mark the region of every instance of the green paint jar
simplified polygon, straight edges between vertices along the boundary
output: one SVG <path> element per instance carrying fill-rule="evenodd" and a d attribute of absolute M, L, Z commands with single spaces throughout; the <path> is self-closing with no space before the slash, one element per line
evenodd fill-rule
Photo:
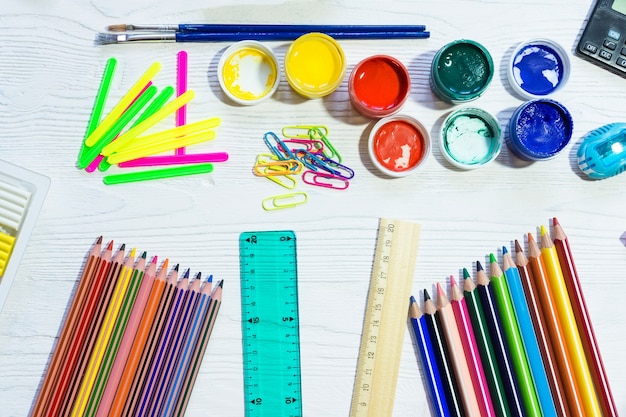
<path fill-rule="evenodd" d="M 443 101 L 453 104 L 466 102 L 477 99 L 485 92 L 493 77 L 494 71 L 493 59 L 487 49 L 475 41 L 462 39 L 447 44 L 438 51 L 432 60 L 430 76 L 430 84 L 432 92 Z"/>

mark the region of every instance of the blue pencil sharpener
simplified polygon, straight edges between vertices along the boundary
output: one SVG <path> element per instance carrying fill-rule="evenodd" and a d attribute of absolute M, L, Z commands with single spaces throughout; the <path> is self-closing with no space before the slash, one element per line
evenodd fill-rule
<path fill-rule="evenodd" d="M 589 135 L 585 137 L 577 152 L 578 162 L 581 171 L 593 179 L 604 179 L 621 173 L 626 170 L 626 123 L 612 123 L 600 127 L 592 131 Z"/>

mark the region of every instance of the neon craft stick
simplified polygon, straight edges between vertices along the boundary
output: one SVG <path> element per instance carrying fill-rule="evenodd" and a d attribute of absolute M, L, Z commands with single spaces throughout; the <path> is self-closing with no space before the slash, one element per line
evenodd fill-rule
<path fill-rule="evenodd" d="M 409 317 L 418 349 L 420 353 L 421 362 L 430 393 L 432 408 L 436 417 L 449 417 L 450 415 L 444 389 L 432 344 L 424 316 L 421 311 L 414 297 L 410 297 Z"/>
<path fill-rule="evenodd" d="M 580 397 L 587 415 L 601 415 L 600 407 L 578 329 L 575 317 L 569 297 L 555 248 L 544 226 L 541 226 L 541 252 L 545 262 L 549 282 L 552 289 L 557 310 L 564 332 L 565 340 L 579 390 Z"/>
<path fill-rule="evenodd" d="M 207 163 L 224 162 L 228 160 L 229 156 L 227 152 L 215 152 L 213 153 L 204 153 L 175 155 L 162 155 L 145 157 L 119 163 L 118 165 L 120 168 L 147 167 L 169 165 L 179 165 L 186 164 Z"/>
<path fill-rule="evenodd" d="M 465 416 L 462 400 L 456 376 L 453 367 L 449 349 L 439 317 L 436 313 L 437 309 L 428 292 L 424 289 L 424 315 L 430 338 L 433 345 L 435 356 L 441 375 L 449 411 L 451 416 L 457 417 L 461 417 Z"/>
<path fill-rule="evenodd" d="M 515 252 L 516 250 L 515 262 L 520 275 L 533 326 L 543 361 L 544 366 L 550 387 L 555 406 L 559 415 L 565 417 L 573 417 L 569 409 L 563 384 L 559 372 L 553 348 L 550 341 L 544 312 L 537 294 L 538 290 L 535 285 L 532 270 L 529 261 L 524 252 L 519 242 L 515 239 Z"/>
<path fill-rule="evenodd" d="M 103 182 L 108 185 L 118 184 L 141 181 L 168 178 L 205 173 L 209 173 L 213 171 L 213 165 L 209 163 L 201 164 L 188 165 L 137 172 L 108 175 L 103 178 Z"/>
<path fill-rule="evenodd" d="M 122 114 L 121 118 L 117 119 L 111 128 L 103 135 L 99 141 L 89 148 L 83 153 L 82 157 L 78 162 L 78 166 L 80 169 L 84 169 L 94 161 L 102 151 L 119 133 L 139 112 L 156 93 L 156 86 L 150 86 L 144 92 L 135 102 L 131 104 L 127 111 Z"/>
<path fill-rule="evenodd" d="M 522 285 L 520 274 L 509 253 L 506 247 L 503 246 L 503 270 L 510 293 L 512 303 L 519 327 L 520 333 L 525 349 L 531 373 L 540 405 L 543 417 L 557 417 L 557 413 L 554 400 L 551 391 L 539 346 L 528 306 Z"/>
<path fill-rule="evenodd" d="M 200 335 L 197 343 L 195 344 L 189 369 L 187 371 L 183 384 L 180 396 L 179 396 L 173 416 L 180 417 L 184 416 L 193 387 L 198 374 L 203 357 L 204 357 L 209 340 L 218 315 L 222 300 L 223 280 L 221 280 L 213 290 L 211 296 L 210 304 L 206 315 L 202 324 Z"/>
<path fill-rule="evenodd" d="M 453 365 L 459 385 L 461 395 L 467 417 L 481 417 L 477 394 L 472 380 L 468 363 L 464 353 L 459 331 L 451 305 L 442 286 L 437 282 L 437 314 L 441 320 L 443 330 L 448 344 Z"/>
<path fill-rule="evenodd" d="M 183 50 L 178 52 L 177 57 L 177 96 L 181 95 L 187 90 L 188 76 L 188 55 L 186 51 Z M 186 124 L 186 104 L 176 111 L 176 126 L 181 126 Z M 176 150 L 176 155 L 185 155 L 185 148 L 181 147 Z"/>
<path fill-rule="evenodd" d="M 450 301 L 459 332 L 459 334 L 468 365 L 473 384 L 475 389 L 481 416 L 488 417 L 494 417 L 496 416 L 479 352 L 468 309 L 461 290 L 453 276 L 451 276 L 450 281 L 451 285 L 450 289 L 451 293 Z"/>
<path fill-rule="evenodd" d="M 84 304 L 89 295 L 89 291 L 99 264 L 101 259 L 101 252 L 102 236 L 100 236 L 90 251 L 77 288 L 72 300 L 67 317 L 64 321 L 57 344 L 54 350 L 50 364 L 46 372 L 30 416 L 37 417 L 44 415 L 45 408 L 52 393 L 55 390 L 57 379 L 61 370 L 65 367 L 66 361 L 65 357 L 69 348 L 73 343 L 76 327 L 83 309 Z"/>
<path fill-rule="evenodd" d="M 161 68 L 161 64 L 155 61 L 128 91 L 101 122 L 96 128 L 85 140 L 85 144 L 90 147 L 100 140 L 104 133 L 109 130 L 129 106 L 142 89 L 146 86 Z"/>
<path fill-rule="evenodd" d="M 211 299 L 212 285 L 212 274 L 201 287 L 198 305 L 195 314 L 191 321 L 189 330 L 185 337 L 184 346 L 178 359 L 171 383 L 169 387 L 162 411 L 159 415 L 163 417 L 171 417 L 173 413 L 184 382 L 185 376 L 190 365 L 194 348 L 198 340 L 202 328 L 202 324 L 207 314 Z"/>
<path fill-rule="evenodd" d="M 71 417 L 83 416 L 90 396 L 107 347 L 111 338 L 114 326 L 119 314 L 122 303 L 129 285 L 135 257 L 136 250 L 133 248 L 120 270 L 119 275 L 108 303 L 101 306 L 107 309 L 99 330 L 97 336 L 88 364 L 84 373 L 81 378 L 79 390 L 75 401 L 72 408 Z"/>
<path fill-rule="evenodd" d="M 583 293 L 581 284 L 574 261 L 568 238 L 556 217 L 553 220 L 554 231 L 553 240 L 571 303 L 585 351 L 601 406 L 605 417 L 617 417 L 618 414 L 598 345 Z"/>
<path fill-rule="evenodd" d="M 136 120 L 131 127 L 135 126 L 143 121 L 160 109 L 169 99 L 174 92 L 173 87 L 167 86 L 160 92 Z M 99 170 L 103 172 L 109 169 L 111 165 L 104 157 L 103 155 L 99 155 L 96 159 L 96 161 L 100 161 L 98 167 Z M 86 170 L 89 172 L 89 169 Z"/>
<path fill-rule="evenodd" d="M 519 389 L 524 407 L 526 417 L 541 417 L 542 413 L 533 379 L 531 374 L 527 356 L 521 336 L 510 293 L 505 277 L 494 255 L 490 253 L 490 280 L 493 290 L 496 303 L 502 322 L 502 327 L 515 374 L 517 378 Z"/>
<path fill-rule="evenodd" d="M 495 351 L 491 339 L 485 316 L 476 287 L 467 270 L 464 267 L 463 272 L 464 280 L 463 285 L 465 302 L 470 318 L 478 347 L 480 353 L 484 371 L 489 388 L 495 412 L 498 417 L 510 417 L 514 415 L 510 410 L 503 381 L 498 364 Z"/>
<path fill-rule="evenodd" d="M 65 362 L 60 370 L 56 388 L 45 411 L 44 415 L 56 416 L 60 413 L 63 402 L 70 388 L 70 382 L 75 370 L 81 350 L 85 346 L 90 324 L 93 318 L 106 279 L 111 268 L 112 251 L 113 241 L 111 241 L 104 251 L 90 287 L 76 324 L 75 333 L 70 345 L 68 347 Z"/>
<path fill-rule="evenodd" d="M 121 306 L 119 316 L 115 324 L 110 341 L 105 352 L 101 366 L 96 378 L 92 392 L 88 402 L 84 417 L 92 417 L 96 415 L 100 403 L 107 383 L 124 334 L 127 326 L 130 315 L 144 277 L 144 272 L 146 261 L 146 252 L 144 251 L 138 261 L 136 266 L 132 269 L 130 282 Z"/>
<path fill-rule="evenodd" d="M 106 63 L 101 81 L 87 126 L 86 132 L 79 152 L 79 160 L 87 147 L 85 141 L 95 129 L 100 122 L 109 92 L 112 80 L 117 64 L 117 60 L 114 58 L 109 58 Z"/>
<path fill-rule="evenodd" d="M 70 388 L 61 408 L 63 416 L 69 416 L 78 397 L 80 386 L 87 369 L 89 361 L 92 356 L 97 338 L 109 303 L 118 280 L 124 259 L 125 244 L 122 245 L 112 260 L 112 265 L 108 275 L 105 279 L 104 287 L 97 305 L 95 313 L 89 327 L 88 333 L 85 344 L 82 348 L 76 369 L 70 381 Z"/>
<path fill-rule="evenodd" d="M 132 310 L 118 350 L 103 394 L 96 415 L 98 417 L 107 417 L 112 406 L 116 391 L 120 383 L 132 346 L 150 295 L 155 282 L 157 257 L 155 256 L 148 267 L 143 278 L 135 300 L 132 306 Z M 167 258 L 164 263 L 164 268 L 167 269 Z"/>
<path fill-rule="evenodd" d="M 528 233 L 528 257 L 533 274 L 534 286 L 544 313 L 545 324 L 548 331 L 554 354 L 558 367 L 571 415 L 577 416 L 585 416 L 584 409 L 578 388 L 574 372 L 570 359 L 563 331 L 552 292 L 547 275 L 547 271 L 541 251 L 537 243 L 531 233 Z"/>
<path fill-rule="evenodd" d="M 118 137 L 114 142 L 110 143 L 102 149 L 102 154 L 106 157 L 121 148 L 151 127 L 155 125 L 177 110 L 177 109 L 191 101 L 196 94 L 191 90 L 189 90 L 180 96 L 175 98 L 145 120 Z"/>
<path fill-rule="evenodd" d="M 476 286 L 483 311 L 484 312 L 490 336 L 496 355 L 496 357 L 505 388 L 508 402 L 512 415 L 516 417 L 525 417 L 523 409 L 523 405 L 515 374 L 505 338 L 500 315 L 497 308 L 492 286 L 480 261 L 476 261 Z"/>

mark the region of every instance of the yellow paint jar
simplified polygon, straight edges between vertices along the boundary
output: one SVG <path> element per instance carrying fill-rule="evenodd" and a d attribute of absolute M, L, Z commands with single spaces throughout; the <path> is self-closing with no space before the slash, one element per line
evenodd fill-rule
<path fill-rule="evenodd" d="M 244 40 L 236 43 L 227 48 L 222 55 L 218 64 L 218 80 L 223 91 L 230 99 L 239 104 L 246 105 L 256 104 L 270 97 L 277 90 L 280 79 L 280 69 L 278 61 L 273 51 L 259 42 Z"/>
<path fill-rule="evenodd" d="M 290 86 L 301 95 L 308 98 L 319 98 L 327 95 L 335 91 L 344 79 L 346 68 L 346 60 L 343 50 L 336 40 L 325 34 L 314 32 L 299 36 L 291 45 L 285 54 L 285 75 Z"/>

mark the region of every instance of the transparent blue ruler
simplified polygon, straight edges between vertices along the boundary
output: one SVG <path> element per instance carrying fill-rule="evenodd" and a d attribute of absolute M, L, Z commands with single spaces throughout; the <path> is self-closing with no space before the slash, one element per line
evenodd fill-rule
<path fill-rule="evenodd" d="M 296 237 L 292 231 L 263 231 L 261 232 L 245 232 L 240 235 L 240 267 L 241 289 L 245 417 L 302 417 L 300 350 L 296 246 Z"/>

